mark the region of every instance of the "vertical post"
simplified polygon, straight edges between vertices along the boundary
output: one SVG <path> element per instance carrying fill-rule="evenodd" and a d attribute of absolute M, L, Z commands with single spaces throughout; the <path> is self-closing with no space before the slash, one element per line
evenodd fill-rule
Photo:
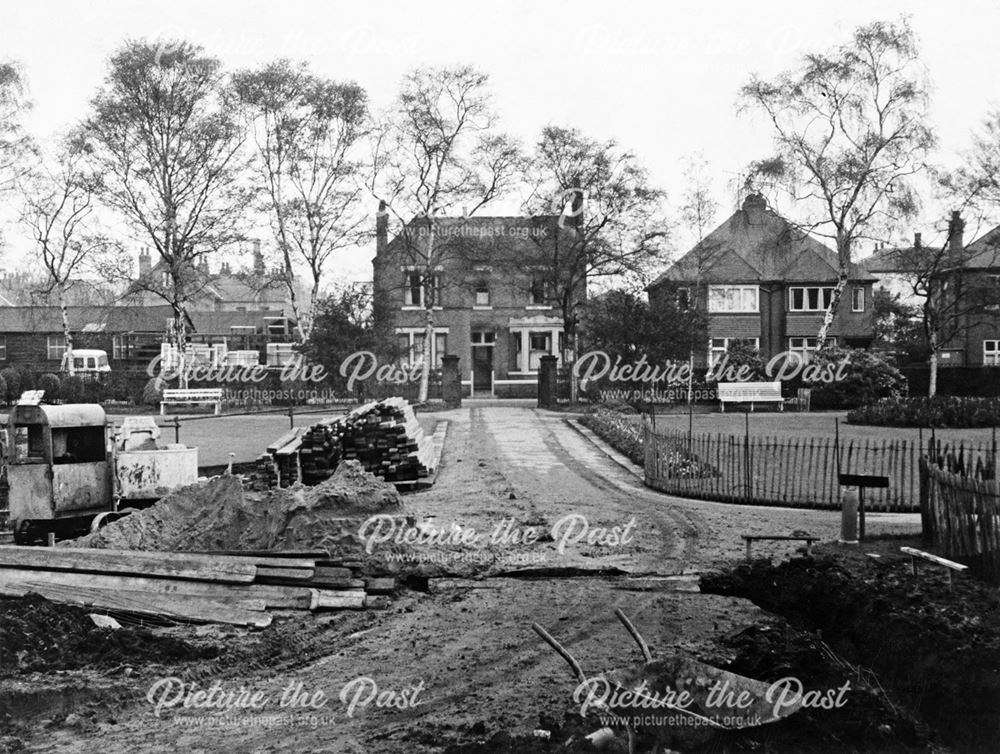
<path fill-rule="evenodd" d="M 865 515 L 864 496 L 865 490 L 864 486 L 859 486 L 858 491 L 858 540 L 863 541 L 865 537 Z"/>
<path fill-rule="evenodd" d="M 688 432 L 688 449 L 690 453 L 693 441 L 693 404 L 689 399 L 688 404 L 689 423 Z"/>
<path fill-rule="evenodd" d="M 448 407 L 453 408 L 461 407 L 463 389 L 461 384 L 459 364 L 459 356 L 452 354 L 442 356 L 442 398 Z"/>
<path fill-rule="evenodd" d="M 744 472 L 747 500 L 750 500 L 752 496 L 750 454 L 749 419 L 749 413 L 745 411 L 745 429 L 744 452 Z"/>
<path fill-rule="evenodd" d="M 179 416 L 175 415 L 173 418 L 174 429 L 175 439 L 175 444 L 180 444 L 179 437 L 180 421 Z"/>
<path fill-rule="evenodd" d="M 537 394 L 538 408 L 549 408 L 557 405 L 557 357 L 547 354 L 540 358 L 537 387 Z"/>
<path fill-rule="evenodd" d="M 55 534 L 53 531 L 49 531 L 47 535 L 47 543 L 48 547 L 55 547 Z"/>
<path fill-rule="evenodd" d="M 294 405 L 290 404 L 288 409 L 289 423 L 290 429 L 294 429 Z"/>

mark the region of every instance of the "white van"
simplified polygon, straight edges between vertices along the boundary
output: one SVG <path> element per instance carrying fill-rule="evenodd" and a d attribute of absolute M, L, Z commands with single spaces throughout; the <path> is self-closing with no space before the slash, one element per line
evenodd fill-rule
<path fill-rule="evenodd" d="M 107 352 L 99 349 L 74 349 L 72 350 L 73 364 L 73 373 L 79 376 L 99 376 L 111 372 Z M 60 371 L 67 374 L 70 372 L 69 353 L 63 355 Z"/>

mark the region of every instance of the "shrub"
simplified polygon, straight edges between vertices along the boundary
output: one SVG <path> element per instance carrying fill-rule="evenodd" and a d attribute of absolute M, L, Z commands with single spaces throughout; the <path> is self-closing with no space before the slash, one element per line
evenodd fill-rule
<path fill-rule="evenodd" d="M 58 399 L 60 390 L 61 382 L 59 376 L 53 373 L 45 373 L 40 376 L 38 383 L 39 388 L 45 392 L 45 398 L 50 401 L 54 401 Z"/>
<path fill-rule="evenodd" d="M 593 431 L 613 447 L 627 456 L 635 463 L 641 466 L 644 462 L 642 426 L 625 417 L 620 413 L 603 408 L 599 408 L 593 413 L 585 416 L 581 419 L 581 423 Z"/>
<path fill-rule="evenodd" d="M 83 402 L 88 403 L 102 403 L 106 398 L 106 390 L 104 385 L 99 379 L 87 379 L 83 381 L 83 388 L 82 392 Z"/>
<path fill-rule="evenodd" d="M 759 381 L 768 380 L 765 370 L 766 364 L 758 349 L 746 343 L 738 342 L 729 347 L 726 352 L 724 362 L 724 368 L 720 376 L 718 369 L 712 369 L 712 383 L 717 381 L 728 382 L 733 381 L 730 375 L 736 375 L 740 373 L 741 368 L 745 367 L 743 374 L 747 375 L 747 381 Z"/>
<path fill-rule="evenodd" d="M 0 377 L 4 382 L 4 392 L 3 397 L 6 403 L 11 404 L 21 395 L 21 378 L 20 373 L 11 367 L 7 367 L 0 371 Z"/>
<path fill-rule="evenodd" d="M 153 377 L 147 381 L 143 389 L 141 399 L 142 404 L 148 406 L 158 406 L 163 397 L 163 382 L 161 378 L 157 377 Z"/>
<path fill-rule="evenodd" d="M 133 400 L 133 388 L 132 383 L 128 376 L 125 372 L 114 371 L 107 376 L 105 385 L 106 397 L 111 400 L 124 402 Z"/>
<path fill-rule="evenodd" d="M 1000 399 L 937 396 L 933 398 L 913 398 L 885 400 L 863 406 L 848 413 L 848 421 L 852 423 L 885 426 L 953 428 L 970 428 L 994 426 L 1000 423 Z"/>
<path fill-rule="evenodd" d="M 60 387 L 60 393 L 63 400 L 68 403 L 77 403 L 81 402 L 83 395 L 83 381 L 78 375 L 67 375 L 62 381 Z"/>
<path fill-rule="evenodd" d="M 814 353 L 810 362 L 810 367 L 818 367 L 828 374 L 838 371 L 842 362 L 847 359 L 847 365 L 842 371 L 842 378 L 832 382 L 815 380 L 806 383 L 812 388 L 811 404 L 813 408 L 849 409 L 876 402 L 883 399 L 896 400 L 906 394 L 906 381 L 902 373 L 879 352 L 833 347 Z"/>

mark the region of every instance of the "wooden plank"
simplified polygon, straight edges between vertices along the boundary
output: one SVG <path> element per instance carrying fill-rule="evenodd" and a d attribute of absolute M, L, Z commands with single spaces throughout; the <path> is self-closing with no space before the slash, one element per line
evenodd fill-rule
<path fill-rule="evenodd" d="M 263 611 L 264 601 L 238 598 L 235 605 L 223 600 L 187 595 L 158 594 L 128 590 L 103 589 L 90 586 L 70 585 L 38 577 L 43 574 L 78 575 L 66 572 L 22 571 L 4 569 L 0 574 L 0 595 L 21 596 L 30 591 L 55 601 L 185 621 L 228 624 L 261 628 L 270 625 L 271 616 Z M 251 604 L 262 609 L 246 609 L 237 605 Z M 19 574 L 21 578 L 10 578 L 11 573 Z"/>
<path fill-rule="evenodd" d="M 396 579 L 392 577 L 379 577 L 375 578 L 366 578 L 363 582 L 365 590 L 370 593 L 375 594 L 388 594 L 392 593 L 396 590 L 397 584 Z"/>
<path fill-rule="evenodd" d="M 912 556 L 921 558 L 939 565 L 958 571 L 965 571 L 969 566 L 949 560 L 927 552 L 904 546 L 900 548 L 901 552 Z"/>
<path fill-rule="evenodd" d="M 269 568 L 292 569 L 315 569 L 317 561 L 312 557 L 301 557 L 271 556 L 260 554 L 198 552 L 197 555 L 215 558 L 222 562 L 238 563 Z"/>
<path fill-rule="evenodd" d="M 365 600 L 366 596 L 364 591 L 333 591 L 314 589 L 310 610 L 317 611 L 331 609 L 361 609 L 365 607 Z"/>
<path fill-rule="evenodd" d="M 8 545 L 0 547 L 0 568 L 24 568 L 101 573 L 113 573 L 238 583 L 251 583 L 257 574 L 257 569 L 252 563 L 228 562 L 224 559 L 194 554 L 167 552 L 110 550 L 83 548 L 48 548 Z"/>
<path fill-rule="evenodd" d="M 307 587 L 249 584 L 234 584 L 203 581 L 181 580 L 113 574 L 93 574 L 68 571 L 51 571 L 20 569 L 0 569 L 0 583 L 19 581 L 46 582 L 81 589 L 93 588 L 122 592 L 133 591 L 182 597 L 202 597 L 218 599 L 235 598 L 263 600 L 266 607 L 308 609 L 311 599 L 311 592 Z"/>
<path fill-rule="evenodd" d="M 256 566 L 256 583 L 267 583 L 273 579 L 280 579 L 288 581 L 297 580 L 309 580 L 313 578 L 314 574 L 314 569 L 310 568 L 288 568 L 278 567 Z"/>

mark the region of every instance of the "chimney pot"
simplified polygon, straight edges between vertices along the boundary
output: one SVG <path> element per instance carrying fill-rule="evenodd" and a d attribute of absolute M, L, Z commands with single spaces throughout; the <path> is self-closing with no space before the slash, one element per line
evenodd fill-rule
<path fill-rule="evenodd" d="M 952 212 L 948 230 L 948 245 L 950 250 L 954 252 L 960 252 L 964 247 L 964 235 L 965 221 L 962 219 L 959 211 L 956 210 Z"/>
<path fill-rule="evenodd" d="M 915 232 L 914 237 L 914 248 L 922 248 L 922 234 L 919 232 Z"/>
<path fill-rule="evenodd" d="M 388 241 L 388 219 L 387 206 L 385 200 L 380 200 L 378 210 L 376 217 L 376 255 L 380 254 L 386 249 Z"/>

